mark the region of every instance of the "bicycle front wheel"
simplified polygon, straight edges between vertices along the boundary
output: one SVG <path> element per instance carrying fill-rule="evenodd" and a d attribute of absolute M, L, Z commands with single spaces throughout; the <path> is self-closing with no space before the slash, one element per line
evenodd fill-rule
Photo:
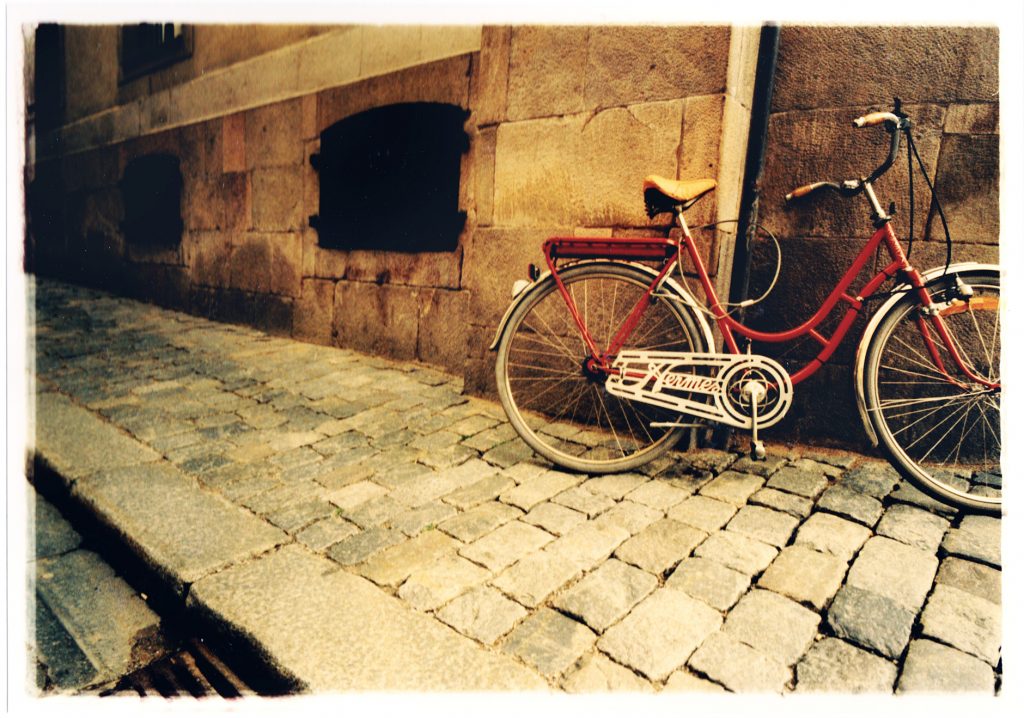
<path fill-rule="evenodd" d="M 880 324 L 866 354 L 865 395 L 870 419 L 885 453 L 901 474 L 924 492 L 941 501 L 966 510 L 997 514 L 1001 511 L 1001 477 L 1000 390 L 974 382 L 958 369 L 955 359 L 923 312 L 916 296 L 910 295 L 893 307 Z M 959 275 L 974 290 L 971 298 L 954 300 L 938 313 L 966 367 L 978 377 L 997 385 L 1000 381 L 1000 293 L 998 273 L 979 271 Z"/>
<path fill-rule="evenodd" d="M 531 449 L 562 468 L 589 473 L 611 473 L 635 469 L 676 445 L 685 428 L 651 426 L 659 422 L 679 422 L 679 413 L 609 395 L 604 386 L 607 376 L 589 366 L 589 352 L 552 277 L 535 286 L 512 315 L 498 347 L 496 370 L 498 394 L 512 425 Z M 636 267 L 609 262 L 568 268 L 559 274 L 597 346 L 605 349 L 650 285 L 653 277 Z M 690 310 L 680 302 L 656 297 L 647 308 L 626 345 L 633 350 L 694 352 L 706 349 Z"/>

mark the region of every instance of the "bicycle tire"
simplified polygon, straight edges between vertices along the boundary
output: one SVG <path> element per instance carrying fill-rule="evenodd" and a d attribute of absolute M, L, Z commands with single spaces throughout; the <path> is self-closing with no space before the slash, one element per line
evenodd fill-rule
<path fill-rule="evenodd" d="M 1000 393 L 967 380 L 955 385 L 937 370 L 930 357 L 916 320 L 922 313 L 918 296 L 910 294 L 893 306 L 880 323 L 868 347 L 864 388 L 867 412 L 884 454 L 903 477 L 932 498 L 966 511 L 999 515 L 1002 503 L 1000 412 Z M 999 383 L 1000 367 L 999 274 L 993 271 L 977 270 L 960 273 L 959 277 L 975 291 L 972 298 L 944 310 L 942 319 L 972 369 L 983 379 Z M 927 324 L 943 364 L 952 373 L 957 373 L 951 355 Z M 948 282 L 931 282 L 933 294 L 943 291 Z"/>
<path fill-rule="evenodd" d="M 499 397 L 512 426 L 532 450 L 561 468 L 592 474 L 615 473 L 635 469 L 671 449 L 688 429 L 677 427 L 649 427 L 651 421 L 678 421 L 679 413 L 613 397 L 602 388 L 602 378 L 586 371 L 587 350 L 554 280 L 550 276 L 532 288 L 512 314 L 497 347 L 496 375 Z M 648 288 L 654 276 L 635 266 L 614 262 L 600 262 L 565 269 L 559 274 L 598 346 L 605 346 L 642 293 Z M 705 351 L 704 341 L 691 311 L 684 302 L 655 298 L 632 335 L 640 341 L 627 343 L 629 349 L 655 349 L 667 351 Z"/>

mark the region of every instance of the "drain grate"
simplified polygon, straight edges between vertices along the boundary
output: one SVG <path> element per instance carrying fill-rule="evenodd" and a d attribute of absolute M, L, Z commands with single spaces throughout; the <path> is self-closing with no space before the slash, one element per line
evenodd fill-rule
<path fill-rule="evenodd" d="M 183 649 L 121 679 L 116 686 L 102 695 L 119 695 L 134 694 L 144 697 L 192 697 L 197 698 L 217 696 L 229 698 L 259 695 L 243 681 L 199 639 L 193 638 L 186 641 Z"/>

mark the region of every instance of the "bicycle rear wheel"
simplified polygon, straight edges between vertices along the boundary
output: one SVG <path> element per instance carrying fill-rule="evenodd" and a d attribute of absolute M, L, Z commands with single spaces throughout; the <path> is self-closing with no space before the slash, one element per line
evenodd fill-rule
<path fill-rule="evenodd" d="M 512 315 L 498 347 L 496 366 L 497 389 L 503 406 L 515 430 L 534 451 L 562 468 L 589 473 L 612 473 L 634 469 L 673 447 L 686 430 L 678 427 L 652 427 L 651 423 L 679 421 L 679 413 L 614 397 L 603 389 L 606 376 L 587 367 L 588 350 L 552 277 L 531 289 Z M 598 347 L 605 348 L 653 280 L 651 275 L 634 266 L 609 262 L 569 268 L 559 274 Z M 657 298 L 650 304 L 626 345 L 629 349 L 690 352 L 705 350 L 703 339 L 689 310 L 680 302 Z"/>
<path fill-rule="evenodd" d="M 1002 474 L 1001 470 L 1000 391 L 971 381 L 957 369 L 953 358 L 926 317 L 923 324 L 949 376 L 939 370 L 927 347 L 921 327 L 921 306 L 916 296 L 909 295 L 893 307 L 880 324 L 866 355 L 865 395 L 869 416 L 885 453 L 902 475 L 923 491 L 941 501 L 966 510 L 997 514 L 1001 509 Z M 955 300 L 939 314 L 967 367 L 978 376 L 995 384 L 1000 381 L 1000 355 L 999 278 L 996 272 L 978 271 L 959 275 L 974 291 L 968 300 Z"/>

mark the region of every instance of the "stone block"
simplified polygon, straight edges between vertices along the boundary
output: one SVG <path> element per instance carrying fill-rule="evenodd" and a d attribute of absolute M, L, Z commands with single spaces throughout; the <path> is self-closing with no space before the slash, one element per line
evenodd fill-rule
<path fill-rule="evenodd" d="M 598 648 L 620 663 L 640 672 L 652 680 L 664 680 L 676 669 L 683 665 L 698 646 L 721 626 L 722 619 L 718 612 L 703 603 L 675 589 L 664 587 L 653 593 L 633 609 L 629 615 L 616 625 L 608 629 L 598 643 Z"/>
<path fill-rule="evenodd" d="M 467 293 L 459 291 L 438 290 L 423 293 L 419 315 L 417 356 L 421 361 L 436 365 L 457 373 L 461 373 L 467 354 L 466 346 L 467 334 L 465 330 L 468 301 Z"/>
<path fill-rule="evenodd" d="M 304 528 L 296 534 L 296 539 L 313 551 L 321 551 L 359 532 L 358 527 L 338 516 L 331 516 L 315 522 Z"/>
<path fill-rule="evenodd" d="M 674 519 L 708 532 L 713 532 L 722 528 L 733 516 L 737 510 L 735 506 L 726 502 L 700 495 L 695 495 L 672 508 L 668 513 L 668 518 Z"/>
<path fill-rule="evenodd" d="M 334 318 L 334 332 L 339 346 L 351 348 L 373 354 L 402 359 L 415 359 L 419 293 L 416 289 L 342 281 L 338 282 L 335 293 Z"/>
<path fill-rule="evenodd" d="M 609 497 L 594 493 L 581 486 L 560 493 L 551 500 L 554 504 L 570 509 L 586 518 L 592 519 L 617 504 Z"/>
<path fill-rule="evenodd" d="M 347 84 L 359 78 L 361 51 L 363 36 L 363 27 L 358 25 L 338 28 L 309 40 L 298 47 L 298 74 L 305 86 L 313 88 L 329 87 Z M 315 103 L 305 102 L 308 97 L 304 98 L 303 133 L 305 137 L 316 136 L 319 132 L 316 113 L 311 119 L 306 116 L 310 103 L 314 112 L 318 109 Z"/>
<path fill-rule="evenodd" d="M 508 72 L 507 115 L 509 120 L 520 120 L 582 112 L 585 108 L 584 89 L 587 58 L 587 38 L 590 32 L 586 27 L 518 26 L 511 29 Z"/>
<path fill-rule="evenodd" d="M 402 285 L 456 289 L 460 287 L 459 273 L 462 251 L 461 247 L 449 252 L 425 252 L 411 253 L 370 250 L 354 250 L 349 252 L 329 251 L 344 257 L 344 277 L 349 280 L 382 284 Z M 339 266 L 331 266 L 321 260 L 325 272 L 323 276 L 334 276 Z M 340 265 L 340 260 L 332 260 L 333 264 Z"/>
<path fill-rule="evenodd" d="M 540 529 L 518 521 L 505 524 L 460 550 L 461 555 L 495 572 L 499 571 L 511 565 L 524 556 L 537 550 L 553 540 L 553 536 Z"/>
<path fill-rule="evenodd" d="M 532 672 L 505 657 L 490 652 L 403 604 L 362 578 L 333 569 L 329 561 L 293 544 L 212 576 L 194 586 L 187 605 L 208 617 L 216 617 L 244 635 L 273 666 L 296 678 L 302 688 L 312 692 L 368 690 L 381 691 L 519 689 L 543 687 L 543 682 Z M 337 611 L 337 596 L 346 596 L 346 611 Z"/>
<path fill-rule="evenodd" d="M 915 619 L 916 611 L 907 608 L 895 601 L 879 594 L 850 585 L 845 585 L 840 589 L 829 609 L 827 620 L 830 627 L 837 637 L 846 639 L 891 659 L 898 659 L 906 648 Z"/>
<path fill-rule="evenodd" d="M 474 165 L 473 170 L 474 185 L 473 192 L 477 226 L 488 226 L 493 223 L 494 203 L 495 156 L 496 150 L 497 128 L 487 128 L 480 130 L 476 137 L 472 148 Z"/>
<path fill-rule="evenodd" d="M 221 122 L 222 164 L 223 172 L 239 173 L 246 171 L 246 156 L 245 139 L 246 135 L 245 124 L 246 113 L 239 112 L 224 117 Z"/>
<path fill-rule="evenodd" d="M 537 526 L 557 536 L 564 535 L 587 520 L 586 514 L 549 501 L 535 506 L 523 519 L 527 523 Z"/>
<path fill-rule="evenodd" d="M 373 556 L 358 568 L 359 573 L 380 585 L 394 588 L 406 580 L 411 574 L 424 568 L 447 554 L 451 554 L 462 544 L 438 531 L 426 531 L 414 538 L 385 549 Z"/>
<path fill-rule="evenodd" d="M 839 639 L 830 637 L 814 643 L 796 667 L 796 692 L 891 693 L 897 674 L 897 666 L 893 663 Z"/>
<path fill-rule="evenodd" d="M 494 202 L 494 225 L 516 227 L 571 227 L 575 225 L 582 193 L 578 187 L 580 180 L 578 169 L 585 116 L 569 116 L 502 124 L 498 127 L 495 155 Z"/>
<path fill-rule="evenodd" d="M 203 491 L 195 481 L 164 461 L 148 465 L 103 471 L 75 483 L 74 494 L 105 524 L 122 537 L 149 566 L 167 580 L 176 593 L 184 595 L 186 588 L 199 578 L 274 547 L 286 540 L 286 535 L 217 495 Z"/>
<path fill-rule="evenodd" d="M 995 103 L 973 103 L 971 104 L 953 104 L 948 107 L 945 120 L 944 131 L 950 134 L 971 134 L 998 133 L 999 127 L 999 106 Z"/>
<path fill-rule="evenodd" d="M 663 519 L 652 524 L 620 546 L 615 553 L 617 558 L 659 576 L 663 575 L 691 553 L 708 535 L 704 532 L 672 519 Z"/>
<path fill-rule="evenodd" d="M 302 98 L 269 104 L 247 111 L 244 119 L 246 154 L 246 169 L 251 170 L 257 168 L 299 165 L 303 161 L 301 129 L 303 125 Z"/>
<path fill-rule="evenodd" d="M 55 556 L 72 551 L 81 545 L 81 537 L 63 517 L 53 505 L 39 495 L 31 485 L 27 487 L 29 524 L 32 528 L 30 545 L 34 545 L 34 557 L 38 559 Z"/>
<path fill-rule="evenodd" d="M 770 591 L 754 590 L 747 594 L 730 612 L 723 627 L 724 633 L 751 646 L 763 654 L 787 666 L 793 665 L 804 653 L 814 639 L 820 620 L 818 614 L 786 598 Z"/>
<path fill-rule="evenodd" d="M 882 504 L 877 500 L 848 488 L 841 486 L 832 486 L 823 493 L 817 504 L 817 509 L 828 511 L 844 517 L 852 519 L 869 527 L 874 526 L 881 516 L 883 509 Z"/>
<path fill-rule="evenodd" d="M 989 101 L 996 91 L 998 60 L 998 29 L 994 27 L 902 27 L 898 28 L 862 27 L 790 26 L 783 31 L 781 41 L 787 48 L 784 62 L 794 68 L 779 81 L 773 108 L 781 112 L 802 108 L 831 105 L 838 96 L 851 106 L 870 105 L 874 108 L 889 109 L 892 96 L 946 102 Z M 887 49 L 887 61 L 908 68 L 896 81 L 876 60 Z M 843 47 L 843 53 L 834 52 L 837 47 Z"/>
<path fill-rule="evenodd" d="M 389 519 L 389 525 L 401 531 L 410 537 L 414 537 L 424 530 L 431 530 L 443 521 L 456 515 L 456 509 L 442 502 L 435 501 L 399 514 Z"/>
<path fill-rule="evenodd" d="M 992 602 L 944 584 L 939 584 L 935 588 L 921 616 L 922 635 L 940 641 L 985 661 L 993 667 L 999 664 L 1002 639 L 1001 622 L 1001 607 Z"/>
<path fill-rule="evenodd" d="M 487 645 L 492 645 L 502 636 L 509 632 L 519 621 L 528 615 L 527 611 L 520 605 L 506 598 L 498 591 L 489 587 L 478 587 L 458 597 L 436 612 L 438 618 L 456 630 Z"/>
<path fill-rule="evenodd" d="M 608 226 L 612 225 L 643 226 L 648 223 L 643 202 L 642 181 L 650 173 L 675 178 L 684 103 L 678 100 L 606 109 L 591 117 L 582 128 L 579 144 L 579 158 L 574 199 L 580 207 L 579 220 L 586 226 Z M 713 172 L 699 176 L 714 176 Z M 701 204 L 712 204 L 705 199 Z"/>
<path fill-rule="evenodd" d="M 99 683 L 116 679 L 142 667 L 166 654 L 168 649 L 160 629 L 160 619 L 146 604 L 144 600 L 95 553 L 85 550 L 76 550 L 60 556 L 39 560 L 35 566 L 35 585 L 38 598 L 46 605 L 96 669 L 95 682 Z"/>
<path fill-rule="evenodd" d="M 748 575 L 752 575 L 762 572 L 772 561 L 778 553 L 777 549 L 767 544 L 731 531 L 720 531 L 713 534 L 694 550 L 695 556 L 715 561 L 727 567 Z"/>
<path fill-rule="evenodd" d="M 719 684 L 696 676 L 685 669 L 680 669 L 673 673 L 667 680 L 663 689 L 664 691 L 675 692 L 724 693 L 725 689 Z"/>
<path fill-rule="evenodd" d="M 812 500 L 770 488 L 762 488 L 751 497 L 750 502 L 755 505 L 762 506 L 802 519 L 809 515 L 814 506 Z"/>
<path fill-rule="evenodd" d="M 590 29 L 585 73 L 585 104 L 588 109 L 632 104 L 638 102 L 684 97 L 719 94 L 725 91 L 731 29 L 727 26 L 694 25 L 671 27 L 615 26 L 598 26 Z"/>
<path fill-rule="evenodd" d="M 41 457 L 68 483 L 103 469 L 110 469 L 154 462 L 161 458 L 156 452 L 118 430 L 87 410 L 73 404 L 66 397 L 53 393 L 45 392 L 37 395 L 35 411 L 35 432 L 33 449 L 36 455 Z"/>
<path fill-rule="evenodd" d="M 568 671 L 561 685 L 562 689 L 571 694 L 587 694 L 616 691 L 653 692 L 653 688 L 631 671 L 613 662 L 600 653 L 586 654 Z"/>
<path fill-rule="evenodd" d="M 799 523 L 799 519 L 785 513 L 758 506 L 743 506 L 727 525 L 727 530 L 732 531 L 780 548 L 788 543 L 791 535 Z"/>
<path fill-rule="evenodd" d="M 270 279 L 273 256 L 273 235 L 248 233 L 235 238 L 233 250 L 230 257 L 230 287 L 250 292 L 265 293 L 270 292 Z"/>
<path fill-rule="evenodd" d="M 711 560 L 693 557 L 682 561 L 667 580 L 666 586 L 680 590 L 695 598 L 699 599 L 720 611 L 728 611 L 746 591 L 750 584 L 750 577 Z"/>
<path fill-rule="evenodd" d="M 701 489 L 700 494 L 704 496 L 726 502 L 736 506 L 743 506 L 752 494 L 756 492 L 766 482 L 763 478 L 750 474 L 743 474 L 731 471 L 725 471 Z"/>
<path fill-rule="evenodd" d="M 332 333 L 335 285 L 334 281 L 314 279 L 302 279 L 300 295 L 297 301 L 293 321 L 293 334 L 294 338 L 329 346 L 332 342 Z"/>
<path fill-rule="evenodd" d="M 529 608 L 535 608 L 545 601 L 549 596 L 576 577 L 582 571 L 577 564 L 562 556 L 541 550 L 525 556 L 514 565 L 507 569 L 491 582 L 493 586 L 501 590 L 507 595 Z"/>
<path fill-rule="evenodd" d="M 949 556 L 941 562 L 935 583 L 953 587 L 1001 606 L 1001 594 L 1002 572 L 980 563 L 964 560 L 954 556 Z"/>
<path fill-rule="evenodd" d="M 621 501 L 613 507 L 604 512 L 592 522 L 596 526 L 607 528 L 620 528 L 630 535 L 636 534 L 662 517 L 662 512 L 630 501 Z"/>
<path fill-rule="evenodd" d="M 472 323 L 487 327 L 479 347 L 482 352 L 491 343 L 499 320 L 512 300 L 511 290 L 514 279 L 527 278 L 527 266 L 532 263 L 541 267 L 544 261 L 541 245 L 547 237 L 560 234 L 558 229 L 536 229 L 510 230 L 478 228 L 473 234 L 466 246 L 463 280 L 463 287 L 470 292 L 468 317 Z M 493 363 L 493 357 L 489 353 L 485 356 Z"/>
<path fill-rule="evenodd" d="M 331 546 L 327 552 L 328 557 L 342 566 L 352 566 L 361 563 L 379 551 L 403 542 L 407 537 L 400 531 L 383 527 L 376 527 L 349 536 Z"/>
<path fill-rule="evenodd" d="M 667 511 L 689 497 L 692 492 L 676 487 L 664 481 L 653 480 L 644 483 L 626 495 L 629 500 L 663 511 Z"/>
<path fill-rule="evenodd" d="M 544 608 L 529 617 L 513 630 L 503 642 L 502 650 L 519 658 L 549 679 L 558 677 L 565 672 L 585 653 L 593 646 L 596 637 L 590 629 L 548 608 Z"/>
<path fill-rule="evenodd" d="M 804 546 L 791 546 L 783 549 L 759 580 L 758 585 L 786 596 L 798 602 L 811 605 L 819 611 L 825 608 L 840 587 L 847 570 L 847 565 L 845 561 L 833 555 L 819 552 Z"/>
<path fill-rule="evenodd" d="M 629 537 L 628 531 L 623 527 L 612 524 L 601 524 L 597 522 L 587 522 L 554 541 L 548 550 L 553 553 L 565 557 L 585 570 L 590 570 L 609 557 L 619 545 Z"/>
<path fill-rule="evenodd" d="M 508 82 L 512 28 L 505 26 L 484 26 L 481 35 L 481 44 L 477 68 L 471 79 L 471 101 L 477 124 L 483 126 L 495 124 L 505 119 L 508 90 Z"/>
<path fill-rule="evenodd" d="M 825 512 L 815 512 L 801 526 L 794 541 L 794 545 L 808 545 L 817 550 L 835 555 L 848 562 L 860 549 L 871 535 L 871 531 L 864 526 Z"/>
<path fill-rule="evenodd" d="M 270 263 L 270 288 L 271 292 L 292 297 L 300 297 L 302 278 L 301 270 L 302 256 L 302 239 L 300 234 L 295 233 L 275 234 L 272 239 Z"/>
<path fill-rule="evenodd" d="M 876 463 L 866 463 L 844 473 L 838 483 L 842 486 L 846 487 L 880 500 L 884 499 L 900 481 L 900 477 L 893 467 L 888 464 Z"/>
<path fill-rule="evenodd" d="M 910 642 L 896 693 L 926 692 L 930 693 L 975 692 L 992 695 L 995 688 L 995 678 L 991 668 L 982 661 L 957 650 L 933 641 L 920 639 Z"/>
<path fill-rule="evenodd" d="M 941 201 L 951 235 L 958 238 L 970 238 L 973 243 L 999 244 L 999 136 L 994 134 L 975 135 L 952 135 L 944 137 L 936 171 L 936 193 Z M 928 236 L 934 240 L 944 240 L 945 233 L 936 210 L 929 219 Z"/>
<path fill-rule="evenodd" d="M 886 597 L 915 612 L 920 608 L 932 584 L 939 561 L 932 555 L 888 538 L 877 536 L 868 540 L 850 570 L 846 584 Z"/>
<path fill-rule="evenodd" d="M 501 501 L 527 511 L 541 503 L 566 490 L 575 486 L 585 478 L 577 474 L 569 474 L 558 471 L 548 471 L 534 478 L 526 480 L 508 491 L 501 496 Z"/>
<path fill-rule="evenodd" d="M 782 468 L 769 479 L 767 486 L 773 489 L 777 489 L 812 499 L 816 499 L 829 484 L 822 472 L 809 471 L 792 466 Z"/>
<path fill-rule="evenodd" d="M 734 692 L 782 693 L 791 677 L 791 673 L 787 666 L 723 632 L 719 632 L 710 636 L 690 658 L 688 665 Z"/>
<path fill-rule="evenodd" d="M 876 528 L 877 535 L 889 537 L 915 547 L 932 554 L 936 553 L 949 526 L 949 522 L 942 518 L 918 508 L 903 504 L 894 504 L 886 512 Z"/>
<path fill-rule="evenodd" d="M 342 86 L 319 92 L 318 125 L 320 132 L 340 120 L 371 108 L 402 102 L 438 102 L 467 107 L 469 98 L 470 63 L 468 54 L 420 64 Z"/>
<path fill-rule="evenodd" d="M 303 214 L 304 207 L 302 174 L 298 166 L 292 167 L 277 167 L 256 169 L 251 174 L 252 200 L 252 228 L 265 232 L 299 232 L 307 225 L 307 218 Z"/>
<path fill-rule="evenodd" d="M 571 615 L 578 617 L 598 633 L 602 633 L 624 616 L 639 602 L 658 587 L 657 579 L 650 574 L 613 559 L 606 562 L 571 588 L 554 602 L 555 607 Z"/>

